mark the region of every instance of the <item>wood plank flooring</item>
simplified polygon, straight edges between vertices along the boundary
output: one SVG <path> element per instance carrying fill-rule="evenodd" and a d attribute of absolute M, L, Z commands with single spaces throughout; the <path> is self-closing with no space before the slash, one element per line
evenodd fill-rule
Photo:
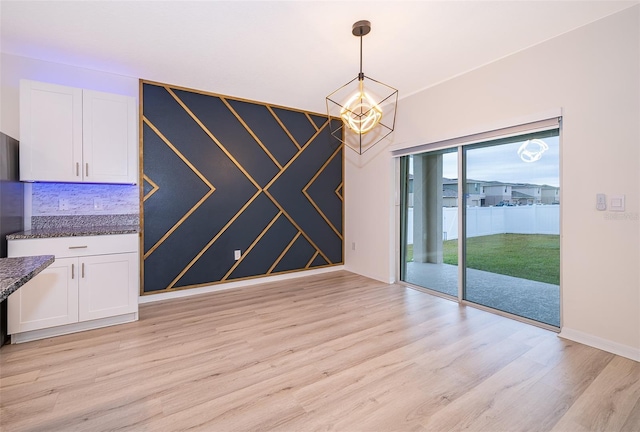
<path fill-rule="evenodd" d="M 342 271 L 251 287 L 141 305 L 139 322 L 0 348 L 0 430 L 5 431 L 162 431 L 185 430 L 220 431 L 567 431 L 640 431 L 640 363 L 558 338 L 556 334 L 397 285 L 389 285 Z"/>

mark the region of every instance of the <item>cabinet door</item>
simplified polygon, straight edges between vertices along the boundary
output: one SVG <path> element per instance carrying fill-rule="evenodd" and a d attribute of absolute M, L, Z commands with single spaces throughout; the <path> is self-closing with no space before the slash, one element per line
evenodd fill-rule
<path fill-rule="evenodd" d="M 138 147 L 136 127 L 136 107 L 135 98 L 131 97 L 88 90 L 83 90 L 83 173 L 85 182 L 118 183 L 137 183 L 137 163 Z"/>
<path fill-rule="evenodd" d="M 62 181 L 77 182 L 82 181 L 81 165 L 82 161 L 82 89 L 24 80 L 20 83 L 20 179 L 24 181 Z"/>
<path fill-rule="evenodd" d="M 80 258 L 79 305 L 79 320 L 84 321 L 135 312 L 138 310 L 138 253 L 124 253 L 111 255 L 91 256 Z"/>
<path fill-rule="evenodd" d="M 8 297 L 8 333 L 10 334 L 46 328 L 78 322 L 78 263 L 77 258 L 58 259 L 15 292 Z"/>

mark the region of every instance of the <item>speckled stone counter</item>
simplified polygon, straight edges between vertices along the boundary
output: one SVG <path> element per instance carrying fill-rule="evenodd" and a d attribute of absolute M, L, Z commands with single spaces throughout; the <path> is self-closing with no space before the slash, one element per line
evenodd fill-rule
<path fill-rule="evenodd" d="M 73 227 L 59 227 L 34 229 L 7 235 L 7 240 L 43 238 L 65 237 L 88 236 L 126 234 L 138 233 L 140 228 L 136 225 L 112 225 L 108 226 L 95 226 Z"/>
<path fill-rule="evenodd" d="M 53 263 L 55 259 L 53 255 L 42 255 L 38 256 L 11 258 L 0 258 L 0 301 L 4 301 L 7 297 L 30 280 L 48 266 Z"/>

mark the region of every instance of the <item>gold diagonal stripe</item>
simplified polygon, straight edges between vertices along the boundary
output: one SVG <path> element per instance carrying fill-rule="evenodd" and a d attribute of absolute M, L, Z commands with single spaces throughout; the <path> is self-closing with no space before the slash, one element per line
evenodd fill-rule
<path fill-rule="evenodd" d="M 177 228 L 215 191 L 215 187 L 202 175 L 180 151 L 145 117 L 143 117 L 143 122 L 149 126 L 164 143 L 190 168 L 210 189 L 177 223 L 173 225 L 171 229 L 160 238 L 144 255 L 145 259 L 153 253 Z"/>
<path fill-rule="evenodd" d="M 338 197 L 341 201 L 343 201 L 343 197 L 341 192 L 340 191 L 343 186 L 343 182 L 341 182 L 337 188 L 336 188 L 334 192 Z"/>
<path fill-rule="evenodd" d="M 143 197 L 143 202 L 150 198 L 153 194 L 159 190 L 159 186 L 154 182 L 145 174 L 143 174 L 143 180 L 147 182 L 152 186 L 152 190 Z"/>
<path fill-rule="evenodd" d="M 289 137 L 298 149 L 300 150 L 301 146 L 285 126 L 273 110 L 270 105 L 266 105 L 267 108 L 272 115 L 278 123 L 280 126 Z"/>
<path fill-rule="evenodd" d="M 295 221 L 284 209 L 280 204 L 270 193 L 270 192 L 265 189 L 264 192 L 269 198 L 278 208 L 285 216 L 296 229 L 301 232 L 303 236 L 325 259 L 328 263 L 332 263 L 328 258 L 313 241 L 301 228 Z"/>
<path fill-rule="evenodd" d="M 269 183 L 264 189 L 264 192 L 269 198 L 283 213 L 288 220 L 301 232 L 304 237 L 323 257 L 330 265 L 332 262 L 320 249 L 313 241 L 295 221 L 284 209 L 280 204 L 270 193 L 268 189 L 280 176 L 303 152 L 315 139 L 328 124 L 328 120 L 309 140 L 303 147 L 283 168 Z"/>
<path fill-rule="evenodd" d="M 242 255 L 240 259 L 236 261 L 232 267 L 225 275 L 221 280 L 223 281 L 227 280 L 232 273 L 240 264 L 256 245 L 260 240 L 273 225 L 282 214 L 280 211 L 271 221 L 268 225 L 252 243 L 246 250 Z"/>
<path fill-rule="evenodd" d="M 169 285 L 166 289 L 172 289 L 177 282 L 202 256 L 235 221 L 256 198 L 260 195 L 261 191 L 257 191 L 250 199 L 225 225 L 201 250 L 189 263 Z"/>
<path fill-rule="evenodd" d="M 300 230 L 297 233 L 287 246 L 269 269 L 266 274 L 271 274 L 274 269 L 279 263 L 300 236 L 302 234 Z"/>
<path fill-rule="evenodd" d="M 306 112 L 304 113 L 307 118 L 316 131 L 319 129 L 318 127 L 311 117 L 308 112 Z"/>
<path fill-rule="evenodd" d="M 329 157 L 318 171 L 307 184 L 302 191 L 304 195 L 325 221 L 341 240 L 343 240 L 343 236 L 331 222 L 317 204 L 308 193 L 307 190 L 311 185 L 318 177 L 341 150 L 341 147 L 338 147 L 334 153 Z"/>
<path fill-rule="evenodd" d="M 300 150 L 281 170 L 264 188 L 265 191 L 277 181 L 277 180 L 293 163 L 306 149 L 317 137 L 323 129 L 327 126 L 328 122 L 327 120 L 322 126 L 307 142 Z"/>
<path fill-rule="evenodd" d="M 224 97 L 219 97 L 222 101 L 253 138 L 278 168 L 278 169 L 282 169 L 282 166 L 261 141 L 252 130 L 235 110 Z"/>
<path fill-rule="evenodd" d="M 305 269 L 311 268 L 310 267 L 311 265 L 315 259 L 318 255 L 319 254 L 317 250 L 308 262 L 305 267 Z"/>
<path fill-rule="evenodd" d="M 258 190 L 262 190 L 260 186 L 252 177 L 242 166 L 230 153 L 205 125 L 202 122 L 186 105 L 169 87 L 165 86 L 165 88 L 180 105 L 192 118 L 201 128 L 216 144 L 243 174 L 247 177 Z"/>

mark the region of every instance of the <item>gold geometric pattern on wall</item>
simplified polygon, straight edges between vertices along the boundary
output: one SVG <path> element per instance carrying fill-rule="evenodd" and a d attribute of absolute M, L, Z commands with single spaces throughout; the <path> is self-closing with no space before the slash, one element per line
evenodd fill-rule
<path fill-rule="evenodd" d="M 144 293 L 187 288 L 332 265 L 342 264 L 343 236 L 343 150 L 341 144 L 330 137 L 327 116 L 204 93 L 156 83 L 141 82 L 143 140 L 143 180 L 152 187 L 143 198 Z M 242 252 L 238 260 L 233 259 L 236 249 Z"/>

